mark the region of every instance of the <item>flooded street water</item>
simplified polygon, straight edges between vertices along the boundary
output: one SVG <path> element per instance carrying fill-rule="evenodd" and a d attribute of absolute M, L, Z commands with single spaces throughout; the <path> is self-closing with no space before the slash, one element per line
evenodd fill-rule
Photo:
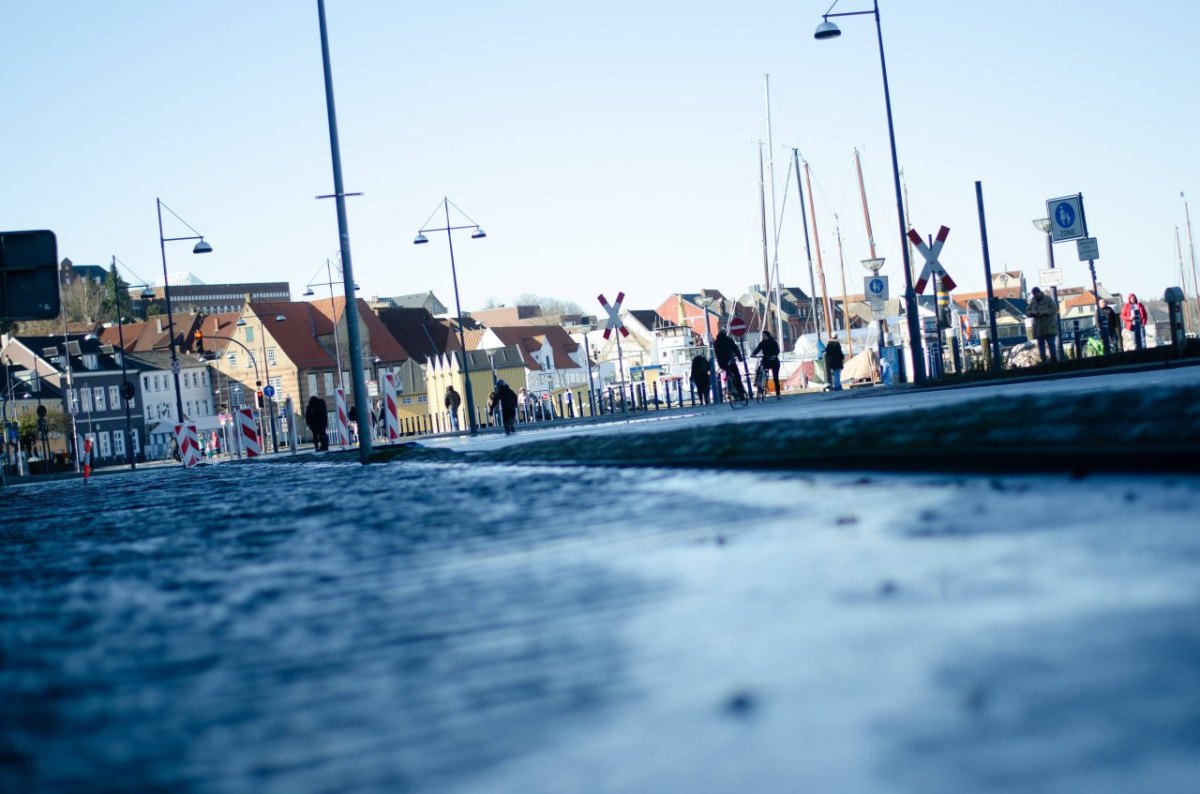
<path fill-rule="evenodd" d="M 1194 525 L 1200 485 L 1195 478 L 963 478 L 452 464 L 275 463 L 150 471 L 11 489 L 0 501 L 0 791 L 689 791 L 1169 791 L 1200 773 L 1200 534 Z"/>

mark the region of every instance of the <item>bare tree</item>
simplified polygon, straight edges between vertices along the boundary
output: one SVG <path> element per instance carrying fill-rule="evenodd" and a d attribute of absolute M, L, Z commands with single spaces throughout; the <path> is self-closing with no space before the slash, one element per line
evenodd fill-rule
<path fill-rule="evenodd" d="M 105 306 L 105 292 L 104 287 L 89 280 L 80 278 L 74 280 L 63 288 L 62 295 L 62 310 L 68 322 L 78 322 L 95 323 L 101 321 Z"/>
<path fill-rule="evenodd" d="M 525 293 L 514 299 L 514 304 L 520 306 L 538 306 L 543 316 L 556 316 L 563 315 L 582 314 L 582 308 L 576 303 L 562 299 L 546 296 L 541 296 L 530 293 Z"/>

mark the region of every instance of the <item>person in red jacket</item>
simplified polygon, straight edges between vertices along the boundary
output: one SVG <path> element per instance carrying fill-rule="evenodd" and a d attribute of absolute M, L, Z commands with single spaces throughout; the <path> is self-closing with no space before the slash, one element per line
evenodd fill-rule
<path fill-rule="evenodd" d="M 1145 326 L 1148 319 L 1147 311 L 1144 305 L 1139 302 L 1135 294 L 1131 293 L 1121 312 L 1121 316 L 1124 328 L 1133 338 L 1135 349 L 1142 349 L 1145 345 Z"/>

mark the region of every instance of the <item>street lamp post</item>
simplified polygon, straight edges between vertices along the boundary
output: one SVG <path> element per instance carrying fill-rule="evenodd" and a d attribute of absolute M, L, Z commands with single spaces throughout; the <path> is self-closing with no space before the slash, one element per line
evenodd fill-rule
<path fill-rule="evenodd" d="M 872 14 L 876 23 L 894 181 L 905 285 L 905 298 L 906 320 L 910 343 L 914 383 L 920 384 L 926 381 L 926 373 L 921 352 L 922 340 L 915 289 L 913 285 L 905 224 L 904 205 L 896 146 L 892 111 L 878 4 L 875 0 L 871 11 L 832 13 L 826 12 L 814 35 L 817 40 L 833 39 L 841 35 L 840 29 L 828 18 Z"/>
<path fill-rule="evenodd" d="M 171 241 L 198 240 L 193 249 L 194 254 L 211 253 L 212 248 L 199 233 L 156 197 L 158 221 L 163 269 L 163 287 L 166 313 L 168 317 L 169 343 L 171 358 L 171 367 L 175 392 L 178 424 L 183 424 L 185 420 L 184 416 L 180 377 L 180 369 L 176 345 L 165 248 L 165 243 Z M 163 234 L 162 212 L 164 208 L 196 234 L 189 236 L 165 238 Z"/>
<path fill-rule="evenodd" d="M 122 384 L 120 388 L 120 396 L 125 405 L 126 424 L 125 431 L 125 446 L 127 462 L 131 470 L 136 470 L 136 462 L 133 450 L 132 437 L 131 401 L 137 392 L 128 379 L 128 374 L 125 359 L 125 352 L 123 336 L 123 320 L 119 292 L 119 281 L 117 267 L 117 257 L 113 254 L 110 272 L 113 283 L 113 298 L 117 321 L 122 375 Z M 144 290 L 141 298 L 145 299 L 152 295 L 148 285 L 142 283 Z"/>
<path fill-rule="evenodd" d="M 335 305 L 335 296 L 333 288 L 335 284 L 345 284 L 344 273 L 342 273 L 343 279 L 339 281 L 333 281 L 331 272 L 332 266 L 330 259 L 326 258 L 325 263 L 327 274 L 327 282 L 320 282 L 314 281 L 306 285 L 306 291 L 301 294 L 305 297 L 311 297 L 315 295 L 312 289 L 313 286 L 328 286 L 330 291 L 334 343 L 335 347 L 335 357 L 337 364 L 337 383 L 344 387 L 342 375 L 342 361 L 340 355 L 340 345 L 337 327 L 338 321 Z M 356 283 L 352 288 L 356 293 L 359 287 Z"/>
<path fill-rule="evenodd" d="M 427 243 L 426 232 L 446 232 L 448 240 L 456 309 L 459 341 L 462 354 L 464 383 L 466 395 L 469 429 L 470 435 L 475 435 L 477 431 L 473 393 L 470 378 L 470 370 L 464 332 L 451 231 L 463 229 L 473 229 L 471 239 L 480 239 L 486 237 L 486 233 L 459 208 L 455 205 L 456 210 L 470 221 L 469 225 L 451 226 L 449 208 L 452 203 L 445 196 L 441 202 L 446 220 L 446 226 L 439 228 L 421 228 L 413 241 L 417 245 Z M 430 221 L 437 212 L 436 208 L 426 223 Z"/>

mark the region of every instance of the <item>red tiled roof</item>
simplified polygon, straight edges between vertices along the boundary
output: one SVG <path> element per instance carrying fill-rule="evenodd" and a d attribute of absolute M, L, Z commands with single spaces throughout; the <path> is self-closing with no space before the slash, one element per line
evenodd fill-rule
<path fill-rule="evenodd" d="M 249 307 L 250 311 L 261 323 L 264 334 L 269 337 L 297 367 L 303 369 L 336 367 L 336 360 L 333 354 L 325 349 L 318 341 L 316 331 L 319 314 L 310 303 L 303 302 L 252 302 Z M 276 316 L 284 316 L 284 321 L 277 321 Z"/>
<path fill-rule="evenodd" d="M 363 299 L 357 298 L 356 304 L 361 322 L 366 326 L 369 350 L 384 362 L 391 363 L 407 360 L 410 356 L 405 348 L 393 335 Z M 336 296 L 331 299 L 320 299 L 312 301 L 309 305 L 314 309 L 316 332 L 317 336 L 332 335 L 334 323 L 341 320 L 345 310 L 346 301 L 344 296 Z"/>
<path fill-rule="evenodd" d="M 1096 296 L 1090 291 L 1085 291 L 1080 294 L 1065 301 L 1063 306 L 1064 310 L 1068 310 L 1077 306 L 1084 305 L 1094 305 L 1096 302 Z"/>
<path fill-rule="evenodd" d="M 545 344 L 551 347 L 555 369 L 578 368 L 578 364 L 568 355 L 578 350 L 579 344 L 573 340 L 564 328 L 555 325 L 543 326 L 522 325 L 495 327 L 490 329 L 501 341 L 505 346 L 515 346 L 521 351 L 527 370 L 537 370 L 541 368 L 530 354 L 540 350 Z"/>

